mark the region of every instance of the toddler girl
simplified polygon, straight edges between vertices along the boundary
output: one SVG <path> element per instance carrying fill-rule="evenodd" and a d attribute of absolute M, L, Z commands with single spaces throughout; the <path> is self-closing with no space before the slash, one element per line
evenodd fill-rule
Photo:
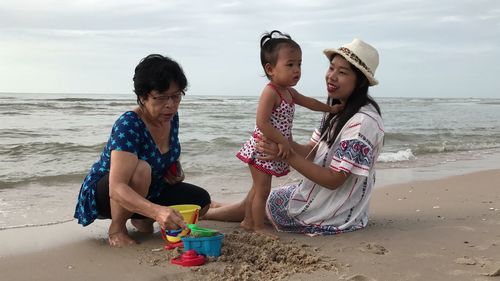
<path fill-rule="evenodd" d="M 258 159 L 266 156 L 256 151 L 256 142 L 262 134 L 278 144 L 279 150 L 279 157 L 286 159 L 289 153 L 293 119 L 296 104 L 300 105 L 315 111 L 336 113 L 344 108 L 340 105 L 331 106 L 309 97 L 303 96 L 293 88 L 301 78 L 301 69 L 302 55 L 300 46 L 288 35 L 276 30 L 263 35 L 260 42 L 261 52 L 260 50 L 261 63 L 269 82 L 263 90 L 260 97 L 256 117 L 256 126 L 251 137 L 238 152 L 236 156 L 241 160 L 249 165 L 253 182 L 252 187 L 247 195 L 245 209 L 245 217 L 240 225 L 247 230 L 264 233 L 265 204 L 271 188 L 272 176 L 285 176 L 289 171 L 289 165 L 283 161 Z M 275 236 L 269 233 L 270 236 Z"/>

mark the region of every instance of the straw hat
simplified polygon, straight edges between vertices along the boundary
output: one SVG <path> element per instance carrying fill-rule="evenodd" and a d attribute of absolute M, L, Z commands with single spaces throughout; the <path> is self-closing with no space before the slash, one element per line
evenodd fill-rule
<path fill-rule="evenodd" d="M 324 53 L 330 60 L 334 54 L 338 54 L 343 57 L 362 72 L 367 78 L 369 82 L 370 86 L 377 85 L 378 81 L 374 76 L 379 63 L 379 56 L 377 51 L 374 47 L 359 39 L 355 39 L 349 43 L 344 45 L 338 49 L 325 49 Z"/>

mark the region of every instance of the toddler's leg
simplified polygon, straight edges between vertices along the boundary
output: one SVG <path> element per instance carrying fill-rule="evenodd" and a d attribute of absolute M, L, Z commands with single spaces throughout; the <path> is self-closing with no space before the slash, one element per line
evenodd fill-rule
<path fill-rule="evenodd" d="M 265 234 L 273 238 L 277 238 L 276 234 L 272 231 L 266 231 L 264 224 L 266 214 L 265 213 L 265 207 L 267 199 L 271 189 L 272 179 L 272 175 L 270 175 L 260 171 L 253 167 L 250 167 L 251 172 L 253 180 L 253 184 L 254 194 L 253 201 L 251 207 L 251 212 L 253 220 L 253 229 L 255 232 Z"/>
<path fill-rule="evenodd" d="M 254 229 L 254 223 L 252 213 L 252 206 L 255 194 L 255 184 L 252 184 L 252 186 L 250 190 L 247 195 L 247 200 L 245 200 L 245 215 L 243 220 L 241 221 L 240 226 L 246 230 L 249 231 L 253 231 Z"/>

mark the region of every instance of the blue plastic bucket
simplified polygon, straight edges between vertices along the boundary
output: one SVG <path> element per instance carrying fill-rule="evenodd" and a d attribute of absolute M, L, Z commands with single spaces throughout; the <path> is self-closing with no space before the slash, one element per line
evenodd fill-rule
<path fill-rule="evenodd" d="M 217 235 L 209 237 L 195 237 L 185 236 L 180 239 L 183 241 L 184 251 L 195 250 L 199 254 L 203 254 L 207 256 L 212 256 L 216 257 L 220 256 L 221 252 L 222 243 L 224 236 L 222 233 Z"/>

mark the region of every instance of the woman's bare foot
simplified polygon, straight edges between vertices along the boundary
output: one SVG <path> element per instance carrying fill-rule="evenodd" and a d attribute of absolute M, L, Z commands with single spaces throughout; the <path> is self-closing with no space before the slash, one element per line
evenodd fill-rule
<path fill-rule="evenodd" d="M 131 224 L 136 228 L 138 232 L 145 233 L 152 233 L 154 232 L 154 228 L 153 225 L 154 221 L 153 220 L 148 218 L 149 219 L 131 219 Z"/>
<path fill-rule="evenodd" d="M 108 237 L 109 245 L 113 247 L 124 247 L 132 245 L 137 244 L 137 242 L 131 238 L 128 234 L 126 230 L 125 231 L 121 231 L 113 233 L 108 234 Z"/>
<path fill-rule="evenodd" d="M 279 240 L 279 237 L 277 236 L 275 231 L 264 228 L 259 228 L 261 229 L 255 229 L 254 232 L 265 236 L 270 238 L 274 240 Z"/>
<path fill-rule="evenodd" d="M 245 219 L 240 223 L 240 225 L 244 230 L 252 232 L 253 230 L 254 232 L 253 223 L 254 222 L 250 222 Z"/>
<path fill-rule="evenodd" d="M 221 207 L 225 205 L 228 205 L 223 203 L 212 201 L 210 204 L 210 208 L 217 208 Z"/>
<path fill-rule="evenodd" d="M 204 216 L 200 216 L 200 219 L 207 220 L 225 221 L 234 222 L 240 222 L 244 219 L 245 211 L 244 205 L 244 201 L 230 204 L 225 204 L 215 203 L 216 208 L 212 208 L 212 204 Z"/>

